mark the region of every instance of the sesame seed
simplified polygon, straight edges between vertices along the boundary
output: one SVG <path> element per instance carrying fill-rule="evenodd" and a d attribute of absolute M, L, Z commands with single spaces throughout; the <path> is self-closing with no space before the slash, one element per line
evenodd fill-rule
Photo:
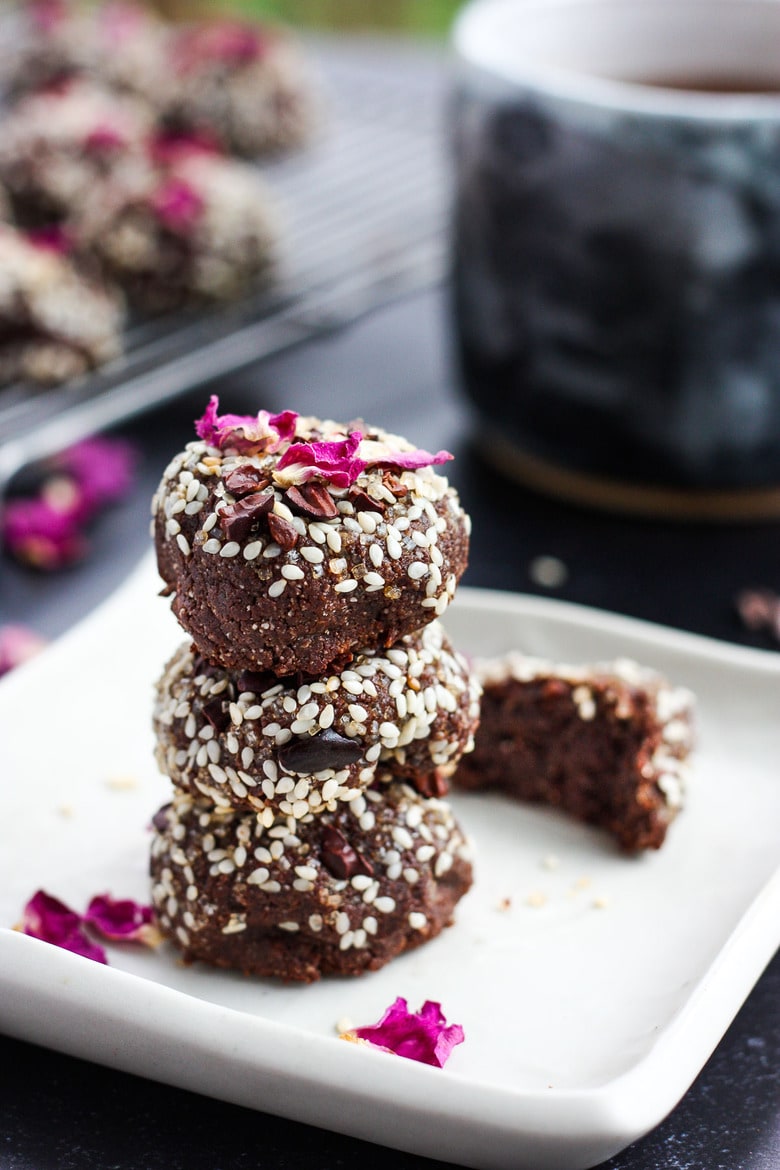
<path fill-rule="evenodd" d="M 281 567 L 281 576 L 291 581 L 304 579 L 304 573 L 302 569 L 296 565 L 286 564 Z"/>
<path fill-rule="evenodd" d="M 224 558 L 231 558 L 237 555 L 241 550 L 240 545 L 235 541 L 228 541 L 221 549 L 219 555 Z"/>
<path fill-rule="evenodd" d="M 380 545 L 376 542 L 371 544 L 368 551 L 369 557 L 373 565 L 378 568 L 382 565 L 384 557 L 383 551 Z"/>
<path fill-rule="evenodd" d="M 268 591 L 268 596 L 275 598 L 279 597 L 284 592 L 287 583 L 285 579 L 283 578 L 273 582 L 269 587 Z"/>
<path fill-rule="evenodd" d="M 176 537 L 176 543 L 184 556 L 189 556 L 191 551 L 189 543 L 186 538 L 181 532 Z"/>
<path fill-rule="evenodd" d="M 320 548 L 309 546 L 305 546 L 301 548 L 301 554 L 306 561 L 313 564 L 321 564 L 324 560 L 324 554 Z"/>
<path fill-rule="evenodd" d="M 428 565 L 420 561 L 414 561 L 409 566 L 407 570 L 407 574 L 411 580 L 419 580 L 428 574 L 429 570 Z"/>
<path fill-rule="evenodd" d="M 421 930 L 425 928 L 427 924 L 427 919 L 425 914 L 413 911 L 408 916 L 408 921 L 411 928 L 417 930 Z"/>
<path fill-rule="evenodd" d="M 391 913 L 395 910 L 396 904 L 394 898 L 387 896 L 381 896 L 383 897 L 376 898 L 372 905 L 382 913 Z"/>
<path fill-rule="evenodd" d="M 332 704 L 328 704 L 322 711 L 319 716 L 318 723 L 323 730 L 329 728 L 333 723 L 335 715 L 335 710 Z"/>
<path fill-rule="evenodd" d="M 396 560 L 400 559 L 402 555 L 402 547 L 400 543 L 397 539 L 388 536 L 387 543 L 387 552 L 391 559 Z"/>
<path fill-rule="evenodd" d="M 342 549 L 342 543 L 340 533 L 334 528 L 329 527 L 326 531 L 326 537 L 327 543 L 331 551 L 338 554 Z"/>
<path fill-rule="evenodd" d="M 299 924 L 294 921 L 285 921 L 278 924 L 279 928 L 289 932 L 297 932 L 299 929 Z"/>
<path fill-rule="evenodd" d="M 321 931 L 323 924 L 323 920 L 321 915 L 317 914 L 313 914 L 309 916 L 308 922 L 310 929 L 315 933 Z"/>
<path fill-rule="evenodd" d="M 349 578 L 336 584 L 333 591 L 340 593 L 349 593 L 356 589 L 358 582 L 353 579 Z"/>
<path fill-rule="evenodd" d="M 281 551 L 281 546 L 280 546 L 274 542 L 266 546 L 262 554 L 264 559 L 272 559 L 280 555 Z"/>
<path fill-rule="evenodd" d="M 257 559 L 263 549 L 262 541 L 253 541 L 244 548 L 243 556 L 246 561 L 251 561 Z"/>

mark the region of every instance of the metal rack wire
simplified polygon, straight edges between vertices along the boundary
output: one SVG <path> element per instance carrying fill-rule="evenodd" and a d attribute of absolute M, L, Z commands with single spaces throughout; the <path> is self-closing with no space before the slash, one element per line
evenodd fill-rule
<path fill-rule="evenodd" d="M 22 467 L 92 433 L 132 417 L 216 377 L 234 371 L 308 337 L 345 324 L 393 297 L 440 281 L 446 265 L 447 171 L 443 140 L 444 70 L 415 68 L 414 58 L 369 42 L 358 48 L 320 41 L 310 51 L 320 73 L 325 106 L 321 130 L 307 149 L 261 167 L 282 211 L 283 228 L 278 277 L 272 290 L 262 289 L 222 308 L 134 322 L 126 332 L 126 354 L 88 377 L 49 390 L 17 385 L 0 389 L 0 491 Z"/>

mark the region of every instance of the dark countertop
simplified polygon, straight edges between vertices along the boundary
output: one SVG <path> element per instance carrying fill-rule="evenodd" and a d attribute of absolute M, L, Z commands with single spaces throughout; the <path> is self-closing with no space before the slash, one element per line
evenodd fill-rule
<path fill-rule="evenodd" d="M 470 448 L 468 413 L 456 389 L 449 358 L 446 297 L 439 291 L 416 296 L 378 312 L 338 334 L 298 348 L 189 396 L 120 431 L 138 444 L 142 457 L 133 495 L 98 521 L 91 559 L 72 570 L 49 577 L 33 575 L 3 560 L 0 569 L 0 621 L 22 621 L 53 637 L 65 630 L 116 586 L 148 547 L 148 502 L 171 452 L 179 448 L 210 390 L 219 390 L 223 408 L 236 412 L 287 407 L 337 418 L 365 415 L 431 449 L 447 446 L 457 457 L 447 470 L 474 519 L 474 540 L 466 584 L 551 595 L 652 620 L 747 645 L 771 647 L 770 641 L 741 627 L 733 597 L 743 586 L 780 584 L 778 525 L 688 525 L 634 520 L 594 514 L 545 499 L 497 477 Z M 9 1170 L 215 1170 L 260 1167 L 276 1170 L 373 1165 L 403 1169 L 435 1163 L 132 1077 L 13 1040 L 0 1038 L 3 1092 L 0 1098 L 0 1169 Z M 690 1091 L 659 1128 L 604 1165 L 614 1170 L 774 1170 L 780 1166 L 780 958 L 775 957 Z M 565 583 L 547 591 L 532 581 L 530 565 L 540 554 L 559 557 L 569 570 Z"/>

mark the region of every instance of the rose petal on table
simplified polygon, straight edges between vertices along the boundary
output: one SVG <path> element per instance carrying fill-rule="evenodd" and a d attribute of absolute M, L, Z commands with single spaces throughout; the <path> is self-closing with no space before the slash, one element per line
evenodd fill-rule
<path fill-rule="evenodd" d="M 0 627 L 0 677 L 37 654 L 47 645 L 46 640 L 29 628 L 20 624 L 7 624 Z"/>
<path fill-rule="evenodd" d="M 22 921 L 14 928 L 27 935 L 107 965 L 107 958 L 103 948 L 91 941 L 84 933 L 82 927 L 82 917 L 59 900 L 41 889 L 36 892 L 24 907 Z"/>
<path fill-rule="evenodd" d="M 463 1042 L 465 1038 L 463 1028 L 456 1024 L 448 1025 L 438 1002 L 426 1001 L 418 1013 L 409 1012 L 407 1001 L 398 996 L 377 1024 L 354 1028 L 341 1036 L 345 1039 L 369 1043 L 388 1052 L 437 1067 L 443 1067 L 455 1046 Z"/>
<path fill-rule="evenodd" d="M 156 946 L 161 940 L 161 936 L 154 925 L 154 917 L 152 907 L 138 903 L 131 899 L 113 899 L 108 893 L 92 897 L 83 919 L 84 923 L 98 931 L 102 936 L 111 941 L 125 941 L 140 942 L 145 945 Z"/>

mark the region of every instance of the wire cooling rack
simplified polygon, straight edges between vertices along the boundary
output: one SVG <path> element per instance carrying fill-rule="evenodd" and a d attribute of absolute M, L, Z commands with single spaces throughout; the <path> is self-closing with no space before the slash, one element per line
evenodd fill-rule
<path fill-rule="evenodd" d="M 0 389 L 0 490 L 25 466 L 95 432 L 142 413 L 220 375 L 230 373 L 297 342 L 341 326 L 397 296 L 439 282 L 446 268 L 447 166 L 443 127 L 447 70 L 422 50 L 367 41 L 349 44 L 319 40 L 308 48 L 323 95 L 321 127 L 308 148 L 260 168 L 280 206 L 283 228 L 278 277 L 272 290 L 260 290 L 222 308 L 139 321 L 127 327 L 124 355 L 88 377 L 48 390 L 20 384 Z"/>

